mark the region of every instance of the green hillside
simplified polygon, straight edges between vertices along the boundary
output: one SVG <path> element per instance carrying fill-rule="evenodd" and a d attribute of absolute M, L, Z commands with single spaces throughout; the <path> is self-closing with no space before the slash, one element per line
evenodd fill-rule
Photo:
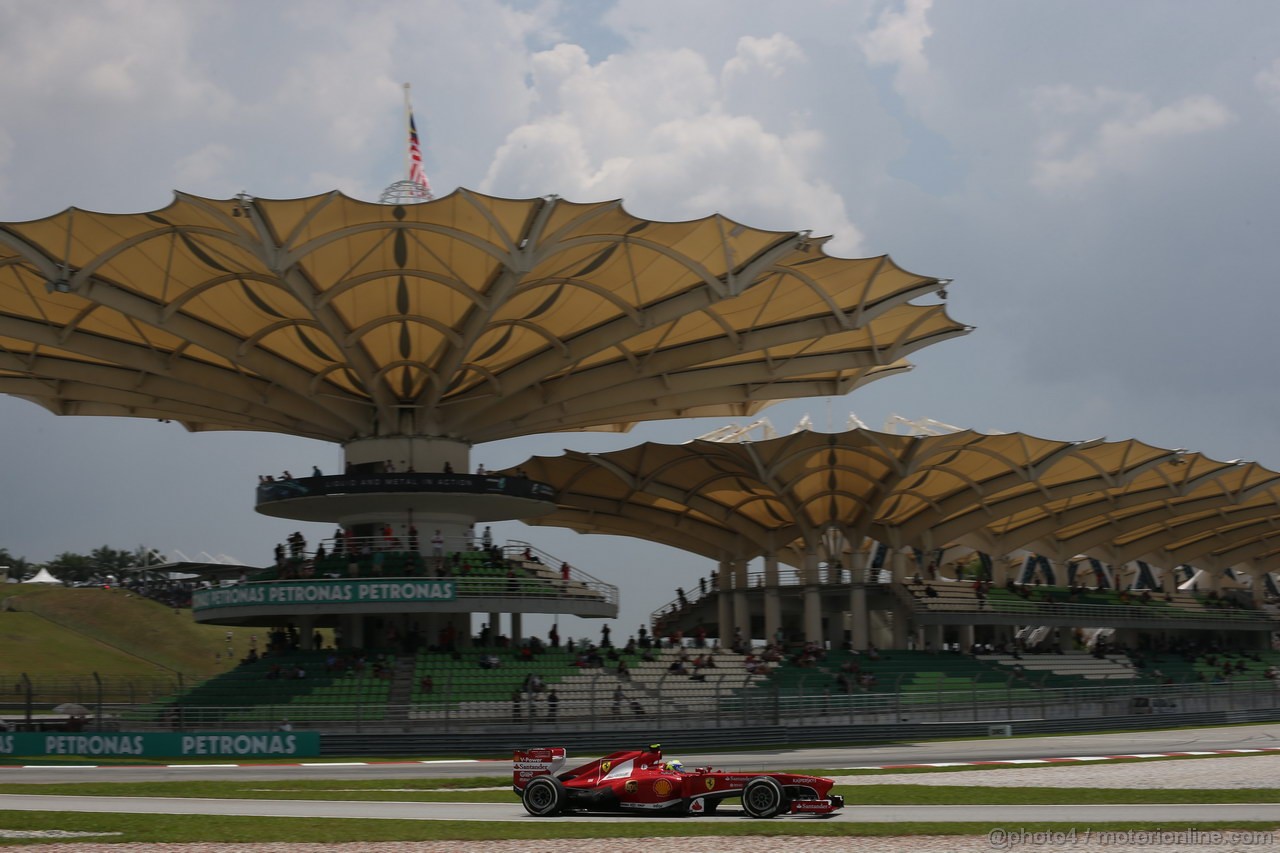
<path fill-rule="evenodd" d="M 8 584 L 0 588 L 0 685 L 24 673 L 35 679 L 91 676 L 95 671 L 103 676 L 132 677 L 182 674 L 187 680 L 199 680 L 232 668 L 226 656 L 226 627 L 195 624 L 189 611 L 176 611 L 159 603 L 124 590 Z M 258 633 L 260 648 L 265 634 L 261 629 L 237 629 L 232 643 L 236 657 L 247 654 L 249 634 Z"/>

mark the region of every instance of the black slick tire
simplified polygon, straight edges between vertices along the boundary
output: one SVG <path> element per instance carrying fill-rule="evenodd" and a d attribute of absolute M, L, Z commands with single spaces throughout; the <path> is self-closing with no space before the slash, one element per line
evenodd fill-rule
<path fill-rule="evenodd" d="M 789 806 L 781 784 L 772 777 L 762 776 L 751 779 L 744 787 L 741 798 L 744 811 L 752 818 L 772 818 L 787 810 Z"/>
<path fill-rule="evenodd" d="M 533 778 L 526 783 L 521 796 L 522 804 L 530 815 L 537 817 L 551 816 L 559 813 L 563 810 L 566 798 L 564 786 L 559 780 L 551 776 L 544 775 Z"/>

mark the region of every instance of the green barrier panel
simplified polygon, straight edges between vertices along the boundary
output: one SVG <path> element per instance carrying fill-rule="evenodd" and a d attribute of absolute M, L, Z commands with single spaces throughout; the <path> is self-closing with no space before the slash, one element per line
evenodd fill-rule
<path fill-rule="evenodd" d="M 319 755 L 320 735 L 316 732 L 281 732 L 99 733 L 20 732 L 0 734 L 0 756 L 47 757 L 62 756 L 133 757 L 161 757 L 174 758 L 197 757 L 314 757 Z"/>

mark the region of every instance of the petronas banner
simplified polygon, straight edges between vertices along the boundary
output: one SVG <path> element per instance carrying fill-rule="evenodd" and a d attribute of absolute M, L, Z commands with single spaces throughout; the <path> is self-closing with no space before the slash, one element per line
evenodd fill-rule
<path fill-rule="evenodd" d="M 243 584 L 227 587 L 196 591 L 193 595 L 192 610 L 197 613 L 206 608 L 245 607 L 284 604 L 306 604 L 322 602 L 341 603 L 430 602 L 455 600 L 457 596 L 456 582 L 452 580 L 439 580 L 398 579 L 382 581 L 374 580 L 284 581 L 256 584 Z"/>
<path fill-rule="evenodd" d="M 242 732 L 224 733 L 202 732 L 178 733 L 99 733 L 22 732 L 18 733 L 0 733 L 0 756 L 48 757 L 162 757 L 166 758 L 235 757 L 249 758 L 264 757 L 314 757 L 319 755 L 320 735 L 315 732 Z"/>

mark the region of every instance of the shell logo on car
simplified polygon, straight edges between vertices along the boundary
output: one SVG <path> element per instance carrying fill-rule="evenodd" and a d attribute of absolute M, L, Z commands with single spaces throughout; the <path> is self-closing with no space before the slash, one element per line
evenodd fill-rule
<path fill-rule="evenodd" d="M 657 796 L 664 797 L 670 794 L 673 790 L 673 786 L 671 782 L 663 777 L 654 782 L 653 787 L 653 791 Z"/>

